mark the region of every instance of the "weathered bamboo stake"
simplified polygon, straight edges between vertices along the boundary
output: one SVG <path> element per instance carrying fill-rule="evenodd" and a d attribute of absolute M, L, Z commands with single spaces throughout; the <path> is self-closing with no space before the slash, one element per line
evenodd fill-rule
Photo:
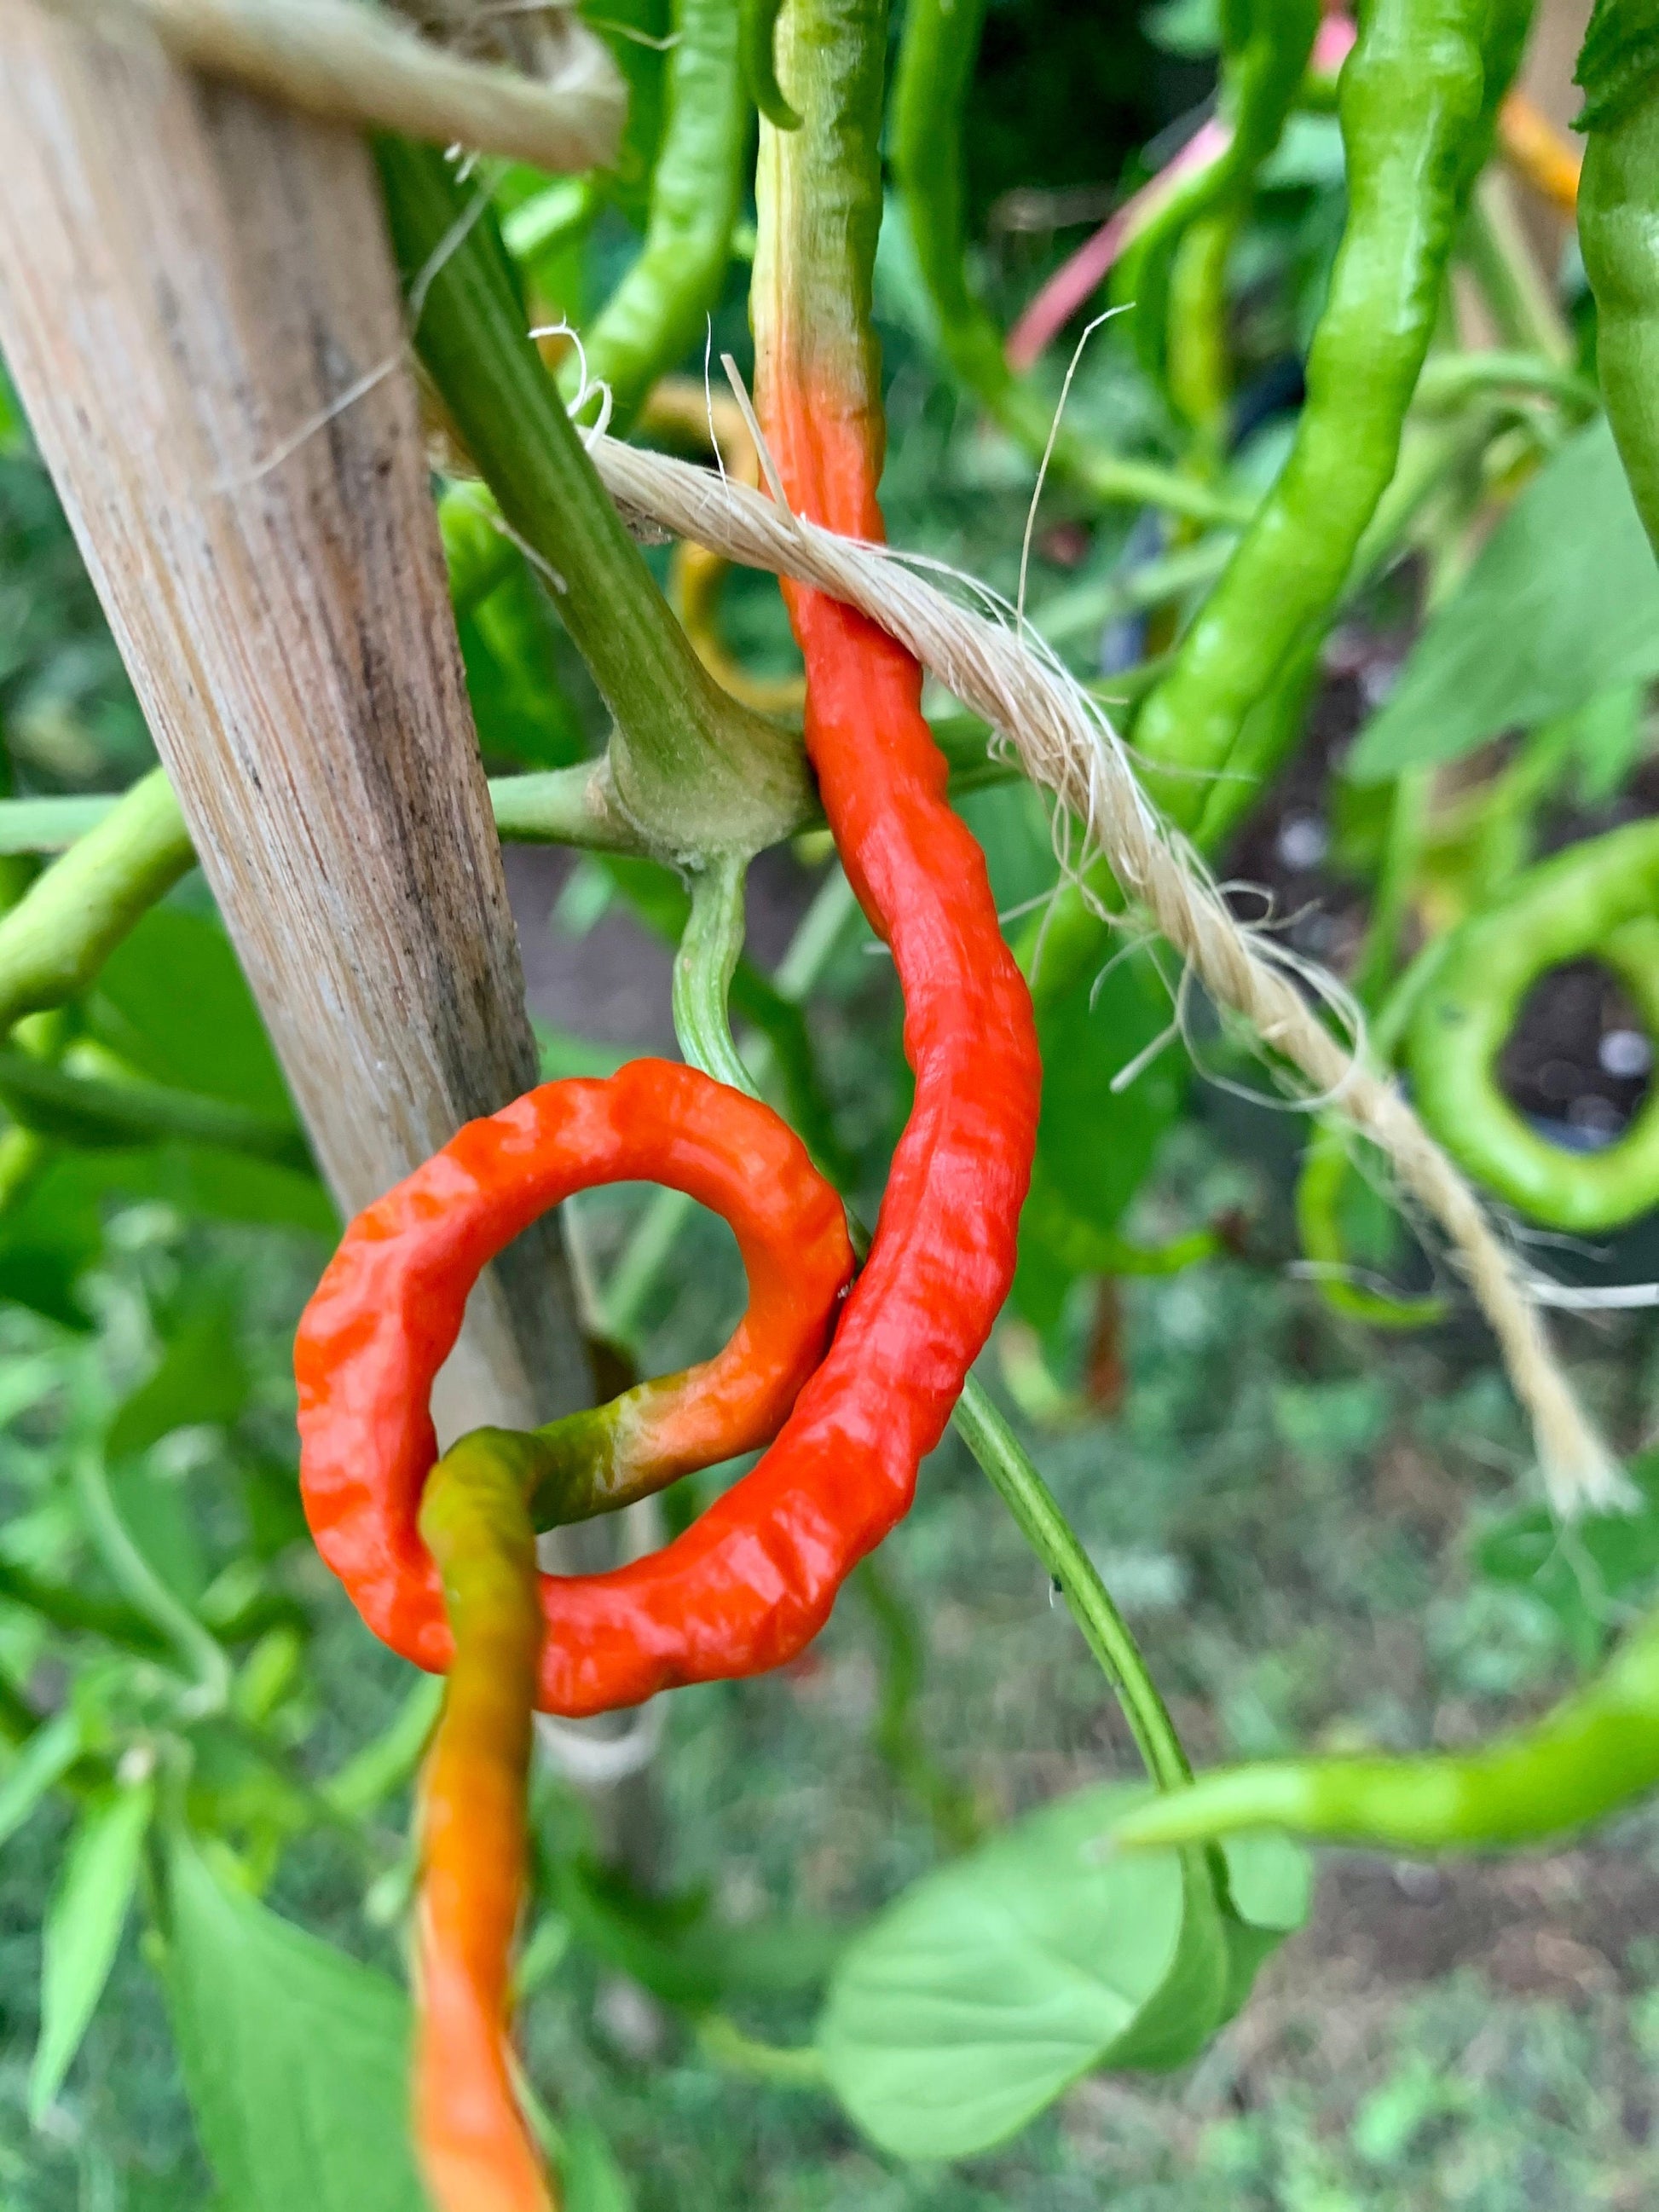
<path fill-rule="evenodd" d="M 149 40 L 108 42 L 24 0 L 0 0 L 0 345 L 64 504 L 325 1172 L 343 1208 L 356 1211 L 475 1116 L 526 1089 L 536 1075 L 516 940 L 461 672 L 403 343 L 402 313 L 371 166 L 356 136 L 192 77 Z M 440 1405 L 440 1429 L 544 1419 L 586 1401 L 587 1364 L 557 1233 L 548 1224 L 515 1245 L 476 1292 Z"/>

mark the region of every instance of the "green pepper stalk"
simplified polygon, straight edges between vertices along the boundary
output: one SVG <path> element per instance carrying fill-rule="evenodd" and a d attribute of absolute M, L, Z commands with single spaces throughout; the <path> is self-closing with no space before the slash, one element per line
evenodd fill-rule
<path fill-rule="evenodd" d="M 1223 0 L 1223 68 L 1218 118 L 1228 141 L 1218 161 L 1189 173 L 1137 235 L 1114 272 L 1113 297 L 1135 309 L 1133 326 L 1143 358 L 1155 373 L 1162 371 L 1167 332 L 1173 393 L 1178 404 L 1199 396 L 1182 389 L 1190 375 L 1195 322 L 1212 321 L 1222 298 L 1228 250 L 1261 167 L 1275 150 L 1308 66 L 1321 16 L 1320 0 Z"/>
<path fill-rule="evenodd" d="M 510 526 L 545 566 L 559 612 L 616 719 L 600 803 L 613 808 L 647 848 L 666 859 L 700 861 L 719 852 L 757 850 L 790 833 L 811 805 L 811 787 L 798 743 L 785 732 L 730 699 L 705 672 L 656 587 L 642 556 L 600 483 L 527 331 L 511 267 L 489 211 L 471 200 L 440 156 L 397 140 L 377 142 L 395 245 L 406 275 L 424 283 L 416 343 Z"/>

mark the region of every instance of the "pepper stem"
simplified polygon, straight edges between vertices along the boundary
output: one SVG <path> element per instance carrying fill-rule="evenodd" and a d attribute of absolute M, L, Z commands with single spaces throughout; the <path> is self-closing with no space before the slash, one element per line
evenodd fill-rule
<path fill-rule="evenodd" d="M 609 800 L 655 856 L 683 863 L 732 851 L 754 852 L 788 835 L 812 810 L 811 785 L 798 738 L 726 696 L 702 666 L 595 471 L 529 332 L 514 271 L 489 209 L 433 151 L 387 137 L 376 143 L 395 245 L 411 291 L 416 348 L 510 527 L 547 577 L 559 612 L 616 720 L 605 769 Z"/>

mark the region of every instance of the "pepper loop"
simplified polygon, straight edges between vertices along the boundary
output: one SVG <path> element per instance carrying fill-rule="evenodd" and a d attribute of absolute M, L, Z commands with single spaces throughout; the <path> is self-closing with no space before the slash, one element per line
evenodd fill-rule
<path fill-rule="evenodd" d="M 634 1179 L 665 1182 L 721 1213 L 735 1231 L 750 1283 L 750 1305 L 729 1344 L 714 1359 L 531 1434 L 476 1431 L 480 1443 L 518 1455 L 536 1517 L 562 1520 L 607 1510 L 696 1469 L 766 1443 L 779 1431 L 823 1355 L 854 1263 L 839 1202 L 788 1127 L 763 1106 L 686 1066 L 645 1059 L 605 1079 L 552 1083 L 463 1129 L 439 1153 L 353 1221 L 303 1316 L 296 1343 L 302 1495 L 315 1540 L 374 1632 L 430 1672 L 447 1668 L 453 1648 L 437 1567 L 416 1527 L 422 1488 L 439 1454 L 428 1407 L 432 1382 L 459 1336 L 468 1292 L 484 1266 L 539 1215 L 580 1188 Z M 845 1574 L 879 1534 L 846 1478 L 847 1448 L 822 1425 L 799 1449 L 773 1452 L 665 1550 L 605 1574 L 539 1579 L 545 1624 L 537 1703 L 571 1716 L 633 1704 L 672 1684 L 739 1674 L 779 1664 L 817 1632 Z"/>
<path fill-rule="evenodd" d="M 1593 1233 L 1615 1227 L 1659 1205 L 1659 1090 L 1649 1095 L 1623 1135 L 1598 1153 L 1571 1152 L 1532 1129 L 1498 1088 L 1496 1062 L 1528 991 L 1547 969 L 1589 954 L 1612 969 L 1628 990 L 1650 1036 L 1659 1036 L 1659 823 L 1644 820 L 1580 843 L 1525 872 L 1505 894 L 1454 930 L 1417 1005 L 1406 1043 L 1416 1101 L 1422 1120 L 1468 1172 L 1535 1221 L 1570 1232 Z"/>

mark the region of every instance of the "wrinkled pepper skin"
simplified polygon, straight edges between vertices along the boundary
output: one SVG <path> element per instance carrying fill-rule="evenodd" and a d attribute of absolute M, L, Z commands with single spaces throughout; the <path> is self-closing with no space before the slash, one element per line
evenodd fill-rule
<path fill-rule="evenodd" d="M 775 1454 L 809 1431 L 841 1468 L 837 1510 L 844 1541 L 862 1554 L 908 1509 L 920 1459 L 935 1445 L 1012 1282 L 1018 1221 L 1029 1182 L 1039 1100 L 1040 1067 L 1030 997 L 1004 940 L 979 846 L 945 801 L 946 766 L 920 712 L 921 670 L 896 643 L 862 617 L 815 591 L 784 586 L 807 671 L 805 742 L 846 873 L 872 927 L 890 946 L 905 999 L 904 1048 L 916 1080 L 912 1113 L 896 1151 L 871 1250 L 826 1360 L 806 1389 Z M 763 122 L 757 182 L 759 235 L 752 293 L 760 421 L 792 506 L 820 524 L 869 540 L 885 535 L 877 494 L 883 442 L 878 372 L 869 325 L 874 247 L 881 212 L 879 138 L 886 10 L 871 0 L 787 0 L 776 37 L 780 83 L 802 127 L 785 133 Z"/>
<path fill-rule="evenodd" d="M 580 1437 L 600 1442 L 607 1423 L 639 1481 L 611 1501 L 767 1441 L 796 1407 L 775 1448 L 681 1537 L 658 1553 L 605 1575 L 540 1580 L 545 1620 L 537 1700 L 544 1710 L 576 1716 L 634 1704 L 671 1685 L 755 1673 L 792 1656 L 825 1619 L 841 1579 L 878 1537 L 842 1430 L 810 1409 L 801 1384 L 818 1368 L 853 1263 L 840 1203 L 792 1132 L 766 1107 L 685 1066 L 641 1060 L 604 1081 L 574 1080 L 542 1086 L 495 1115 L 467 1125 L 437 1155 L 353 1221 L 303 1316 L 296 1342 L 301 1492 L 315 1540 L 372 1631 L 426 1669 L 447 1669 L 453 1648 L 437 1567 L 416 1525 L 422 1487 L 439 1455 L 428 1408 L 431 1382 L 458 1337 L 468 1292 L 484 1265 L 532 1220 L 580 1188 L 641 1179 L 676 1187 L 725 1216 L 736 1234 L 751 1289 L 749 1313 L 718 1358 L 572 1419 Z M 886 1421 L 890 1368 L 864 1384 L 870 1428 Z"/>

